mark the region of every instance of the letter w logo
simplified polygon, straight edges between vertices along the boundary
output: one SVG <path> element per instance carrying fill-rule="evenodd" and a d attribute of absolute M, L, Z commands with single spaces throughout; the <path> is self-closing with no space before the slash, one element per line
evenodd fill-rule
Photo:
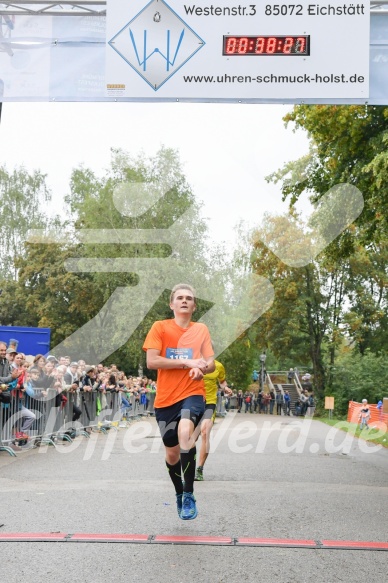
<path fill-rule="evenodd" d="M 166 71 L 170 71 L 170 67 L 174 67 L 185 33 L 185 29 L 182 29 L 175 46 L 173 46 L 171 36 L 171 30 L 165 30 L 164 48 L 154 46 L 161 41 L 159 38 L 155 38 L 155 42 L 153 42 L 153 35 L 150 35 L 147 30 L 144 30 L 142 41 L 136 41 L 134 32 L 129 28 L 129 33 L 132 45 L 135 52 L 138 63 L 143 69 L 143 71 L 147 71 L 147 61 L 154 55 L 162 57 L 165 61 Z"/>

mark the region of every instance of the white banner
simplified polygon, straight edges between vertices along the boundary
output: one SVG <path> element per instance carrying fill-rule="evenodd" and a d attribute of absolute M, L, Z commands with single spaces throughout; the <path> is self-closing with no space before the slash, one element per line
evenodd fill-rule
<path fill-rule="evenodd" d="M 314 3 L 308 0 L 300 0 L 296 3 L 276 3 L 271 0 L 223 1 L 218 5 L 202 1 L 168 0 L 107 0 L 106 97 L 140 98 L 150 100 L 154 98 L 221 99 L 365 98 L 369 97 L 369 52 L 370 18 L 369 2 L 354 3 L 347 0 L 332 0 L 328 2 Z"/>
<path fill-rule="evenodd" d="M 50 68 L 52 37 L 52 17 L 21 18 L 13 17 L 0 18 L 1 31 L 0 36 L 0 75 L 1 91 L 5 96 L 10 95 L 15 99 L 32 98 L 48 98 L 50 85 Z"/>

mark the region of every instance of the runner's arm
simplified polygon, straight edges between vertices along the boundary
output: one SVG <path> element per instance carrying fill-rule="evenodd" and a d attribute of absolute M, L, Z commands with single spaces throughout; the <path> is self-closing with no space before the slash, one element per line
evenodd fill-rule
<path fill-rule="evenodd" d="M 223 381 L 219 383 L 219 384 L 222 390 L 224 391 L 226 396 L 230 396 L 234 393 L 233 392 L 227 385 L 227 384 L 226 380 Z"/>
<path fill-rule="evenodd" d="M 149 348 L 147 351 L 147 366 L 150 370 L 163 369 L 182 369 L 186 368 L 195 369 L 203 369 L 207 372 L 214 370 L 214 364 L 213 357 L 206 359 L 202 358 L 196 359 L 170 359 L 160 355 L 160 350 Z M 211 362 L 213 362 L 213 367 L 211 370 Z"/>

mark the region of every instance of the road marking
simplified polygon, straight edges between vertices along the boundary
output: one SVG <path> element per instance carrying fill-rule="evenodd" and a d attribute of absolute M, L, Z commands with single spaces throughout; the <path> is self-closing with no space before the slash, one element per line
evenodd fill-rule
<path fill-rule="evenodd" d="M 326 550 L 357 550 L 388 551 L 388 542 L 368 541 L 332 540 L 322 539 L 318 540 L 241 537 L 195 536 L 160 535 L 133 534 L 123 533 L 63 533 L 59 532 L 51 533 L 42 533 L 20 532 L 18 533 L 0 533 L 0 542 L 34 542 L 109 543 L 146 544 L 198 545 L 227 546 L 241 547 L 246 546 L 288 548 L 298 548 Z"/>

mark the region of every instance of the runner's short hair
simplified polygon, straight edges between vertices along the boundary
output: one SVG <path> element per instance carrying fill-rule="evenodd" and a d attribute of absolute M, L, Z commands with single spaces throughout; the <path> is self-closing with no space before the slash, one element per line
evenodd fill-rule
<path fill-rule="evenodd" d="M 188 290 L 193 294 L 194 300 L 196 300 L 194 288 L 190 285 L 185 283 L 182 283 L 175 285 L 171 291 L 170 299 L 170 303 L 173 301 L 175 293 L 180 289 L 183 289 Z"/>

